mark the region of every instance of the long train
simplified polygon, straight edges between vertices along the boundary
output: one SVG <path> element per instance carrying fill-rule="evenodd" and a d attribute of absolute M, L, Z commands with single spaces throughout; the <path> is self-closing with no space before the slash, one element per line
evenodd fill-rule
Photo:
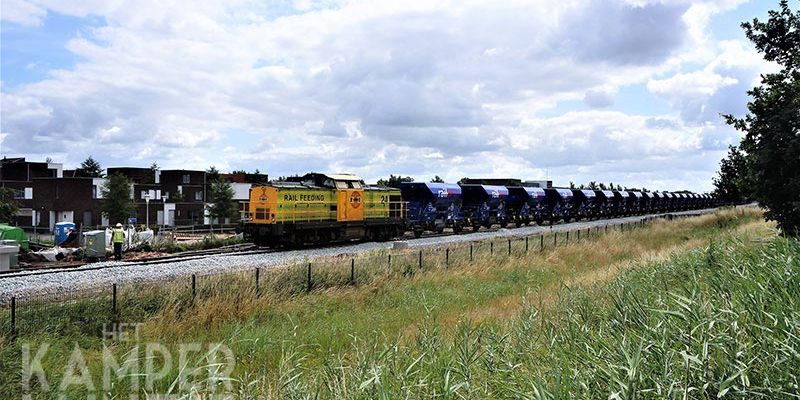
<path fill-rule="evenodd" d="M 367 185 L 356 175 L 310 173 L 304 176 L 251 187 L 249 212 L 243 230 L 247 238 L 260 245 L 315 245 L 356 240 L 386 241 L 412 231 L 417 238 L 427 231 L 441 233 L 447 228 L 458 234 L 468 228 L 475 232 L 482 227 L 554 223 L 584 219 L 607 218 L 631 215 L 680 211 L 718 206 L 720 202 L 711 195 L 686 192 L 654 192 L 530 187 L 515 179 L 473 179 L 461 184 L 411 182 L 402 184 L 397 188 Z"/>

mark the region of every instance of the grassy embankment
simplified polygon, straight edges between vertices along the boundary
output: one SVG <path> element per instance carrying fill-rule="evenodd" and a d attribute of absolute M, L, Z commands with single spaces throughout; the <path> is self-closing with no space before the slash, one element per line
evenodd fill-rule
<path fill-rule="evenodd" d="M 234 392 L 245 397 L 399 398 L 403 397 L 528 398 L 715 398 L 721 396 L 787 398 L 798 392 L 800 297 L 798 278 L 798 242 L 775 238 L 774 233 L 753 211 L 742 215 L 728 211 L 713 215 L 671 222 L 663 221 L 626 233 L 615 232 L 543 252 L 499 257 L 480 253 L 472 263 L 466 257 L 454 258 L 446 270 L 442 262 L 428 264 L 423 270 L 360 273 L 357 287 L 342 285 L 347 279 L 332 269 L 314 277 L 318 289 L 308 295 L 301 294 L 304 281 L 301 268 L 270 276 L 261 298 L 242 294 L 246 284 L 234 285 L 227 279 L 191 308 L 182 292 L 168 296 L 169 285 L 160 288 L 155 314 L 144 312 L 149 302 L 140 299 L 127 316 L 144 320 L 140 341 L 164 343 L 178 359 L 177 343 L 224 341 L 236 357 Z M 79 342 L 98 390 L 102 385 L 102 341 L 74 331 L 58 330 L 23 334 L 15 344 L 3 343 L 0 361 L 9 368 L 3 382 L 5 393 L 19 393 L 19 344 L 52 343 L 42 365 L 56 388 L 75 342 Z M 209 390 L 203 372 L 180 389 L 172 386 L 179 374 L 176 369 L 155 385 L 155 392 L 187 393 Z M 115 384 L 109 392 L 126 396 L 131 391 L 129 378 Z M 123 359 L 134 344 L 122 343 L 110 347 L 117 359 Z M 54 398 L 57 391 L 46 393 L 34 388 L 33 397 Z M 208 365 L 197 356 L 188 365 Z M 75 385 L 67 394 L 84 393 Z"/>

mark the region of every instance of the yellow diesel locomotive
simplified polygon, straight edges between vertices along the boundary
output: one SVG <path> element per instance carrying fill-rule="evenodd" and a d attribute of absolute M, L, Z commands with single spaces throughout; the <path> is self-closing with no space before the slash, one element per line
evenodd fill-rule
<path fill-rule="evenodd" d="M 347 174 L 332 174 L 310 173 L 300 177 L 294 177 L 284 181 L 277 181 L 251 187 L 248 218 L 244 225 L 245 237 L 260 245 L 282 245 L 299 246 L 309 244 L 319 244 L 357 240 L 388 240 L 401 234 L 405 217 L 405 209 L 398 189 L 366 185 L 358 176 Z"/>

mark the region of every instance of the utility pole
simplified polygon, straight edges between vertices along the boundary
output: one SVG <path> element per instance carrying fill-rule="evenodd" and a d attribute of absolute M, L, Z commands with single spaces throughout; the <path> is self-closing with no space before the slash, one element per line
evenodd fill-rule
<path fill-rule="evenodd" d="M 146 202 L 146 229 L 149 229 L 149 207 L 150 195 L 149 190 L 148 190 L 144 197 Z"/>

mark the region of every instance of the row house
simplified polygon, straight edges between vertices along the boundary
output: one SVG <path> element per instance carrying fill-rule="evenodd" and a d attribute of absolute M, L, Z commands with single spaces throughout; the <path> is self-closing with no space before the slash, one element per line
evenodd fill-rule
<path fill-rule="evenodd" d="M 108 221 L 101 211 L 102 189 L 106 182 L 105 178 L 75 177 L 72 171 L 63 171 L 61 164 L 29 162 L 22 158 L 2 159 L 0 166 L 0 186 L 14 189 L 14 197 L 21 208 L 12 224 L 24 227 L 34 227 L 51 230 L 57 222 L 72 222 L 82 228 L 105 226 L 121 221 Z M 208 224 L 212 222 L 207 215 L 209 185 L 205 171 L 187 170 L 163 170 L 135 167 L 114 167 L 107 169 L 107 176 L 118 174 L 125 176 L 131 181 L 131 195 L 136 207 L 134 216 L 138 224 L 163 225 L 171 226 Z M 267 182 L 268 177 L 264 174 L 222 174 L 223 178 L 230 181 L 235 193 L 234 199 L 240 206 L 240 217 L 244 218 L 248 213 L 249 190 L 253 183 Z M 226 223 L 237 222 L 231 219 L 222 222 Z"/>

